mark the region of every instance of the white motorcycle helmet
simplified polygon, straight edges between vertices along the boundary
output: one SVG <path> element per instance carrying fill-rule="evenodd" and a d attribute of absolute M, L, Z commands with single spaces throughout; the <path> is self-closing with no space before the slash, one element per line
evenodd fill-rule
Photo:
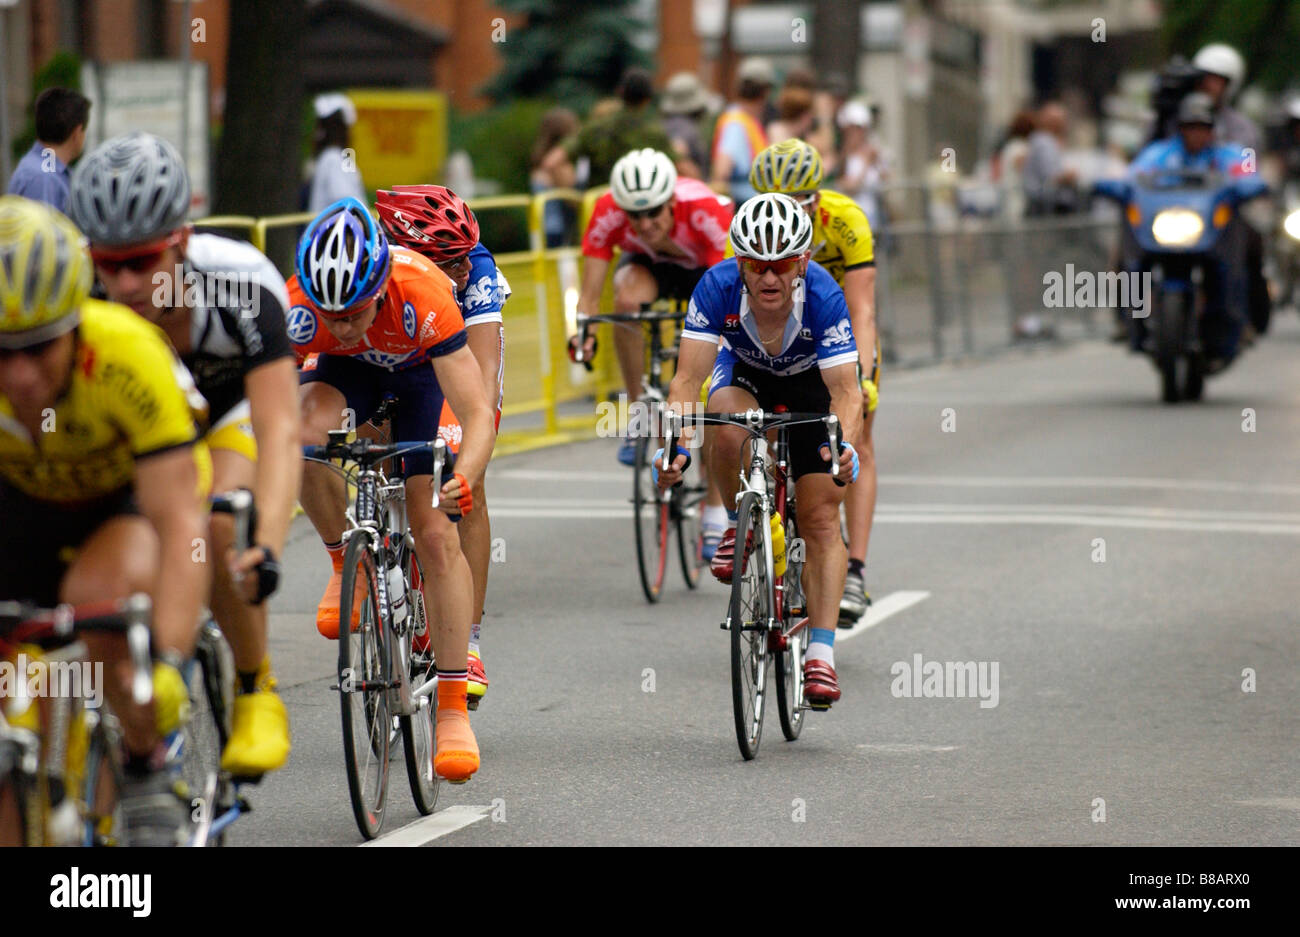
<path fill-rule="evenodd" d="M 1245 71 L 1244 61 L 1238 52 L 1230 46 L 1220 43 L 1214 43 L 1204 47 L 1196 53 L 1192 63 L 1194 67 L 1203 72 L 1220 76 L 1228 81 L 1224 96 L 1224 101 L 1232 99 L 1241 87 Z"/>

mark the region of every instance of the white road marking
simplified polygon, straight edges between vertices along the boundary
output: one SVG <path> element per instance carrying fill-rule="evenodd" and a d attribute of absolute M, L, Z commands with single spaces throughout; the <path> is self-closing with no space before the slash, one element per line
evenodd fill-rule
<path fill-rule="evenodd" d="M 1300 812 L 1300 798 L 1263 798 L 1237 801 L 1237 805 L 1246 806 L 1261 807 L 1295 811 Z"/>
<path fill-rule="evenodd" d="M 856 749 L 893 754 L 909 754 L 935 752 L 945 752 L 957 750 L 960 746 L 952 745 L 935 745 L 919 743 L 880 743 L 874 744 L 858 743 Z"/>
<path fill-rule="evenodd" d="M 468 826 L 485 818 L 492 809 L 490 805 L 456 805 L 445 808 L 368 842 L 359 845 L 370 847 L 400 847 L 419 846 Z"/>
<path fill-rule="evenodd" d="M 930 597 L 929 591 L 895 591 L 874 601 L 867 611 L 851 629 L 837 631 L 834 643 L 839 644 L 852 638 L 879 624 L 886 619 Z"/>
<path fill-rule="evenodd" d="M 1065 513 L 1043 514 L 989 513 L 962 514 L 944 513 L 885 513 L 876 514 L 875 523 L 992 525 L 1055 525 L 1093 528 L 1114 527 L 1134 529 L 1191 532 L 1230 533 L 1300 536 L 1300 524 L 1272 524 L 1218 521 L 1175 520 L 1109 515 L 1073 515 Z"/>
<path fill-rule="evenodd" d="M 531 469 L 507 469 L 499 471 L 489 471 L 487 478 L 494 479 L 498 478 L 505 479 L 531 481 L 569 482 L 579 481 L 620 482 L 631 485 L 633 469 L 629 467 L 621 471 L 582 471 Z"/>

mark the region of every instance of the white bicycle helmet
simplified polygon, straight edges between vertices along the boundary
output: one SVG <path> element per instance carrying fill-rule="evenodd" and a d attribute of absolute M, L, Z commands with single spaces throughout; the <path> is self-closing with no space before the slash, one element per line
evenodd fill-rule
<path fill-rule="evenodd" d="M 116 247 L 146 242 L 168 234 L 185 224 L 190 207 L 190 181 L 180 154 L 168 141 L 148 133 L 138 131 L 103 142 L 81 160 L 71 178 L 67 213 L 93 245 Z"/>
<path fill-rule="evenodd" d="M 1227 44 L 1215 43 L 1206 46 L 1196 53 L 1192 63 L 1194 67 L 1203 72 L 1221 76 L 1228 81 L 1225 97 L 1229 99 L 1239 90 L 1244 77 L 1245 68 L 1243 59 L 1237 51 Z"/>
<path fill-rule="evenodd" d="M 662 152 L 649 148 L 630 151 L 618 160 L 611 171 L 610 185 L 614 200 L 618 207 L 626 211 L 641 211 L 664 205 L 673 195 L 677 179 L 677 172 L 671 159 Z"/>
<path fill-rule="evenodd" d="M 810 248 L 813 234 L 813 223 L 807 212 L 790 196 L 777 193 L 768 193 L 755 196 L 745 201 L 733 218 L 730 228 L 730 238 L 736 256 L 772 261 L 802 254 Z"/>

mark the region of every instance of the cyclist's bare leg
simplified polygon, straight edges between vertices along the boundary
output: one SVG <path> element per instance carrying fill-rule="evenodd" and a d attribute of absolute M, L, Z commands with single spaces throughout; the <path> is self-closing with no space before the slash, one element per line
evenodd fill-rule
<path fill-rule="evenodd" d="M 730 425 L 710 425 L 708 429 L 708 437 L 706 441 L 711 448 L 708 458 L 712 480 L 718 492 L 723 506 L 729 511 L 737 510 L 736 497 L 740 487 L 740 463 L 742 447 L 749 438 L 748 432 L 741 427 Z M 730 386 L 714 389 L 709 398 L 708 410 L 712 412 L 738 412 L 757 408 L 758 404 L 752 394 L 739 387 Z"/>
<path fill-rule="evenodd" d="M 831 630 L 836 628 L 847 569 L 847 554 L 841 535 L 839 521 L 840 504 L 844 497 L 844 489 L 837 487 L 829 474 L 814 473 L 801 477 L 796 484 L 799 535 L 805 542 L 806 558 L 803 577 L 810 627 Z"/>
<path fill-rule="evenodd" d="M 622 314 L 639 312 L 642 305 L 655 302 L 658 298 L 658 286 L 653 277 L 647 269 L 636 264 L 629 264 L 618 269 L 613 277 L 614 297 L 614 312 Z M 641 393 L 641 379 L 645 369 L 645 342 L 642 326 L 630 327 L 626 325 L 615 325 L 613 329 L 614 341 L 629 403 L 638 399 Z"/>
<path fill-rule="evenodd" d="M 234 534 L 233 518 L 224 514 L 213 514 L 210 518 L 210 561 L 213 573 L 213 584 L 210 608 L 228 641 L 234 654 L 236 669 L 248 673 L 256 671 L 267 654 L 267 604 L 250 605 L 232 579 L 226 561 L 227 551 L 233 546 Z M 241 487 L 253 489 L 257 468 L 248 458 L 231 450 L 213 449 L 214 492 L 224 492 Z"/>
<path fill-rule="evenodd" d="M 60 601 L 76 605 L 125 598 L 136 592 L 153 593 L 159 566 L 157 537 L 146 518 L 136 516 L 118 516 L 109 519 L 84 542 L 63 578 L 60 589 Z M 84 636 L 89 659 L 104 662 L 106 699 L 121 723 L 124 741 L 129 752 L 141 755 L 149 754 L 158 742 L 153 703 L 139 706 L 133 702 L 130 694 L 132 671 L 125 640 L 117 635 L 88 634 Z"/>
<path fill-rule="evenodd" d="M 860 468 L 858 480 L 850 485 L 845 500 L 845 509 L 849 539 L 848 558 L 865 562 L 877 496 L 877 472 L 872 434 L 875 413 L 868 413 L 864 421 L 864 431 L 857 446 Z"/>
<path fill-rule="evenodd" d="M 443 512 L 431 506 L 431 475 L 419 475 L 406 479 L 406 501 L 410 525 L 424 577 L 424 596 L 434 628 L 430 637 L 438 669 L 442 671 L 460 671 L 466 669 L 473 597 L 470 568 L 461 548 L 456 526 Z"/>
<path fill-rule="evenodd" d="M 491 529 L 483 482 L 481 480 L 472 489 L 473 507 L 470 514 L 464 516 L 457 524 L 460 547 L 468 563 L 473 581 L 472 612 L 474 621 L 479 621 L 484 608 L 491 555 Z"/>
<path fill-rule="evenodd" d="M 312 462 L 305 462 L 299 502 L 323 541 L 328 544 L 340 542 L 344 531 L 347 502 L 347 493 L 345 481 L 327 466 Z M 320 381 L 301 386 L 302 422 L 302 441 L 304 445 L 325 445 L 328 441 L 328 431 L 345 427 L 346 398 L 335 388 Z"/>

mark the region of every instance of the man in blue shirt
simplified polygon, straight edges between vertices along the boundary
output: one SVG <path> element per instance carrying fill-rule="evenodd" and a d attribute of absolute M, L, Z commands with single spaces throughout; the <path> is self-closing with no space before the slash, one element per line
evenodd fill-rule
<path fill-rule="evenodd" d="M 70 181 L 68 165 L 80 155 L 84 147 L 90 103 L 87 98 L 75 91 L 62 88 L 50 88 L 40 94 L 35 103 L 35 125 L 37 140 L 20 161 L 8 183 L 7 192 L 48 204 L 61 212 L 66 212 Z"/>
<path fill-rule="evenodd" d="M 788 195 L 769 193 L 750 198 L 736 213 L 729 232 L 736 256 L 712 266 L 694 289 L 682 333 L 676 374 L 668 392 L 670 409 L 688 413 L 711 372 L 708 411 L 738 412 L 760 407 L 769 412 L 781 404 L 793 412 L 836 413 L 844 434 L 838 459 L 840 477 L 846 482 L 857 478 L 858 461 L 855 449 L 863 424 L 857 350 L 845 296 L 829 273 L 811 260 L 812 218 Z M 811 630 L 804 669 L 806 698 L 818 708 L 840 699 L 833 658 L 833 646 L 847 569 L 847 553 L 840 532 L 839 513 L 844 491 L 829 474 L 831 456 L 824 426 L 817 422 L 790 428 L 790 472 L 796 483 L 800 531 L 806 550 L 803 584 Z M 748 435 L 742 427 L 710 426 L 708 464 L 728 511 L 730 526 L 712 560 L 713 573 L 729 583 L 735 568 L 740 457 Z M 663 490 L 681 480 L 687 459 L 683 451 L 658 478 Z M 694 433 L 688 419 L 683 431 L 683 446 L 689 446 Z"/>
<path fill-rule="evenodd" d="M 1141 151 L 1130 167 L 1130 175 L 1163 169 L 1215 171 L 1234 176 L 1248 175 L 1256 171 L 1246 158 L 1246 153 L 1239 144 L 1215 142 L 1214 133 L 1214 113 L 1211 99 L 1202 92 L 1190 93 L 1181 103 L 1178 112 L 1178 132 L 1175 136 L 1153 142 Z"/>

